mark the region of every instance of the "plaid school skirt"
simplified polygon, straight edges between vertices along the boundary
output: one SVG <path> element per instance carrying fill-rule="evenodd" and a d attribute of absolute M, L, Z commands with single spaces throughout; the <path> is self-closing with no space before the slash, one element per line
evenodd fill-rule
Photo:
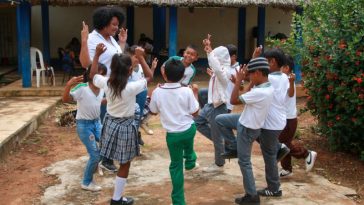
<path fill-rule="evenodd" d="M 102 136 L 100 140 L 100 145 L 101 149 L 100 151 L 100 155 L 109 159 L 119 161 L 122 165 L 132 160 L 135 156 L 139 155 L 139 147 L 137 133 L 137 129 L 134 121 L 134 117 L 124 118 L 116 118 L 108 114 L 106 114 L 103 124 L 102 132 Z"/>

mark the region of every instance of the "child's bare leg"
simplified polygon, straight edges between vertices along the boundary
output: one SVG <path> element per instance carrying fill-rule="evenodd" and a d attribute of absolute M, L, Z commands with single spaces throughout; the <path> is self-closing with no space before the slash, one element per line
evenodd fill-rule
<path fill-rule="evenodd" d="M 111 203 L 112 204 L 118 205 L 119 204 L 131 204 L 133 203 L 133 199 L 128 197 L 122 197 L 126 184 L 126 182 L 129 172 L 130 165 L 130 161 L 124 164 L 120 164 L 120 166 L 118 170 L 117 175 L 115 179 L 115 184 L 114 191 Z"/>

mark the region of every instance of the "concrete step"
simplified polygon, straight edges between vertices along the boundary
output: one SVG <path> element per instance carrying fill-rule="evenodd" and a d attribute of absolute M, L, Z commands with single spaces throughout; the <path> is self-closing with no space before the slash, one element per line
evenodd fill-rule
<path fill-rule="evenodd" d="M 14 97 L 10 98 L 0 98 L 0 160 L 3 160 L 21 141 L 23 139 L 27 137 L 38 128 L 41 123 L 46 119 L 51 111 L 57 104 L 60 100 L 60 97 Z"/>

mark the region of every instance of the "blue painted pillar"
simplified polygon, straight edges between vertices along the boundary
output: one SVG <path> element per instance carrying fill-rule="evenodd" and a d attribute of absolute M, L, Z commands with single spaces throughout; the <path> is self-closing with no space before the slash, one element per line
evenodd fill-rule
<path fill-rule="evenodd" d="M 154 7 L 153 5 L 153 28 L 154 52 L 159 53 L 159 52 L 161 49 L 166 47 L 166 8 L 164 7 L 159 7 L 155 5 Z"/>
<path fill-rule="evenodd" d="M 246 9 L 245 7 L 241 7 L 238 11 L 238 59 L 239 63 L 244 63 L 245 61 L 245 51 L 246 27 Z"/>
<path fill-rule="evenodd" d="M 21 1 L 21 3 L 17 6 L 16 15 L 17 28 L 18 56 L 18 67 L 22 74 L 22 86 L 25 88 L 31 87 L 31 79 L 30 56 L 30 26 L 31 4 L 27 1 Z"/>
<path fill-rule="evenodd" d="M 41 3 L 42 21 L 42 28 L 43 46 L 43 54 L 44 60 L 46 64 L 50 64 L 50 45 L 49 18 L 49 8 L 48 1 L 46 0 L 42 0 Z"/>
<path fill-rule="evenodd" d="M 258 33 L 257 42 L 257 46 L 262 45 L 264 49 L 265 35 L 265 18 L 266 14 L 265 11 L 265 7 L 258 7 Z"/>
<path fill-rule="evenodd" d="M 127 42 L 129 46 L 131 46 L 135 44 L 134 41 L 134 21 L 135 11 L 133 6 L 128 6 L 127 9 L 127 13 L 126 26 L 128 30 L 128 35 Z"/>
<path fill-rule="evenodd" d="M 296 77 L 296 83 L 300 82 L 302 80 L 301 69 L 301 55 L 299 54 L 298 53 L 295 57 L 295 65 L 294 70 Z M 297 47 L 301 47 L 303 46 L 302 29 L 302 25 L 298 22 L 296 22 L 295 27 L 296 32 L 295 33 L 295 42 Z M 296 10 L 296 14 L 299 15 L 303 15 L 303 8 L 301 7 L 297 7 Z"/>
<path fill-rule="evenodd" d="M 173 56 L 177 54 L 177 20 L 178 22 L 177 15 L 177 7 L 170 7 L 169 10 L 169 56 Z"/>

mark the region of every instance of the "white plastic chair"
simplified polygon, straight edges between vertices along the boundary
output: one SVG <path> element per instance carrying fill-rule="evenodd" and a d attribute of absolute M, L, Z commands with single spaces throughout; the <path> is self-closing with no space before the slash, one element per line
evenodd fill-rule
<path fill-rule="evenodd" d="M 47 71 L 50 71 L 52 76 L 51 81 L 52 79 L 52 85 L 55 85 L 55 78 L 54 71 L 53 67 L 49 66 L 45 67 L 44 63 L 43 58 L 42 52 L 38 49 L 34 47 L 32 47 L 30 48 L 31 66 L 31 79 L 33 75 L 34 70 L 36 73 L 36 77 L 37 87 L 40 87 L 40 77 L 42 73 L 42 82 L 44 86 L 45 84 L 45 76 Z M 39 66 L 37 63 L 37 55 L 39 59 Z"/>

